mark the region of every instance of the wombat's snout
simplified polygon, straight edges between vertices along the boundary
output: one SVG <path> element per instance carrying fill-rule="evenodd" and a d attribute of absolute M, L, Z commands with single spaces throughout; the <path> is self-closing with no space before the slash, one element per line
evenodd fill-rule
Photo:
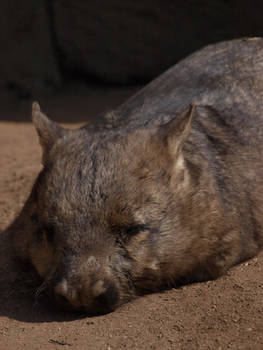
<path fill-rule="evenodd" d="M 119 294 L 116 287 L 113 283 L 108 281 L 98 280 L 91 284 L 87 283 L 81 286 L 73 287 L 65 278 L 55 285 L 54 290 L 54 297 L 57 304 L 62 308 L 68 310 L 85 311 L 89 313 L 94 314 L 107 313 L 113 311 L 117 306 L 119 298 Z"/>

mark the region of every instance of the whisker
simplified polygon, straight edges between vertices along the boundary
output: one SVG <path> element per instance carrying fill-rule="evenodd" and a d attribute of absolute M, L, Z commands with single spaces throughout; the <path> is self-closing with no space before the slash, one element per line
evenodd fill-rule
<path fill-rule="evenodd" d="M 35 294 L 35 299 L 34 306 L 37 306 L 38 304 L 39 298 L 40 300 L 41 295 L 43 295 L 45 290 L 47 289 L 48 285 L 48 284 L 45 280 L 36 290 L 34 294 Z"/>

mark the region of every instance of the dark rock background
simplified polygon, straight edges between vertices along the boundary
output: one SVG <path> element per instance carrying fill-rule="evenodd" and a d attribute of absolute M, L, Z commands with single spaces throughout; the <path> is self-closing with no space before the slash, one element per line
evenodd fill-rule
<path fill-rule="evenodd" d="M 0 14 L 0 45 L 1 49 L 0 62 L 0 88 L 20 96 L 36 97 L 53 91 L 75 79 L 115 84 L 130 84 L 149 81 L 182 58 L 194 51 L 208 44 L 224 40 L 246 36 L 261 36 L 263 31 L 263 2 L 259 0 L 252 1 L 232 0 L 191 0 L 180 1 L 164 0 L 136 0 L 132 1 L 114 0 L 109 1 L 105 0 L 88 1 L 82 0 L 28 0 L 23 2 L 18 0 L 1 1 Z"/>
<path fill-rule="evenodd" d="M 47 12 L 47 8 L 45 0 L 28 0 L 26 1 L 12 0 L 2 1 L 0 7 L 0 46 L 1 50 L 0 59 L 0 89 L 6 89 L 21 96 L 28 96 L 35 94 L 47 93 L 61 84 L 61 76 L 56 57 L 56 52 L 53 43 L 50 28 L 50 19 Z"/>

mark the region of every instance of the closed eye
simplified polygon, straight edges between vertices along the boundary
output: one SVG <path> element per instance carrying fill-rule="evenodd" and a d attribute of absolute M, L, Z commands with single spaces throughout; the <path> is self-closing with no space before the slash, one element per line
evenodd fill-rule
<path fill-rule="evenodd" d="M 130 240 L 141 232 L 148 230 L 150 229 L 147 227 L 149 226 L 140 224 L 141 225 L 132 225 L 126 226 L 119 228 L 118 232 L 118 236 L 117 241 L 119 242 L 128 243 Z"/>
<path fill-rule="evenodd" d="M 127 236 L 131 238 L 132 237 L 136 235 L 142 231 L 148 230 L 148 226 L 146 225 L 133 225 L 129 226 L 123 228 L 123 233 Z"/>

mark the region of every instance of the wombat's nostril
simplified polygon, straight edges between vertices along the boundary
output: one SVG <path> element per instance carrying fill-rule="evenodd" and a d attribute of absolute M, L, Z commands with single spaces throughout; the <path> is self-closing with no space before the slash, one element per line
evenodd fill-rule
<path fill-rule="evenodd" d="M 67 297 L 68 291 L 68 284 L 66 280 L 64 278 L 55 288 L 55 293 L 62 296 Z"/>
<path fill-rule="evenodd" d="M 106 289 L 104 285 L 104 282 L 101 280 L 98 281 L 94 284 L 92 288 L 93 296 L 96 297 L 100 295 L 106 291 Z"/>
<path fill-rule="evenodd" d="M 71 306 L 69 301 L 66 297 L 62 295 L 56 294 L 56 298 L 55 296 L 56 301 L 60 307 L 65 308 L 63 309 L 67 309 L 72 308 L 69 306 Z"/>
<path fill-rule="evenodd" d="M 69 290 L 67 281 L 64 278 L 54 289 L 55 294 L 55 298 L 57 302 L 58 302 L 60 306 L 67 307 L 70 302 L 69 295 L 68 297 L 68 292 Z"/>
<path fill-rule="evenodd" d="M 94 301 L 96 305 L 98 308 L 106 311 L 109 310 L 113 310 L 118 302 L 119 296 L 118 292 L 116 288 L 113 284 L 108 284 L 110 285 L 106 285 L 103 292 L 102 292 L 96 296 Z"/>
<path fill-rule="evenodd" d="M 55 288 L 54 287 L 55 297 L 56 301 L 64 308 L 79 308 L 79 303 L 77 299 L 77 292 L 69 286 L 68 282 L 64 279 L 58 284 L 57 284 Z"/>

